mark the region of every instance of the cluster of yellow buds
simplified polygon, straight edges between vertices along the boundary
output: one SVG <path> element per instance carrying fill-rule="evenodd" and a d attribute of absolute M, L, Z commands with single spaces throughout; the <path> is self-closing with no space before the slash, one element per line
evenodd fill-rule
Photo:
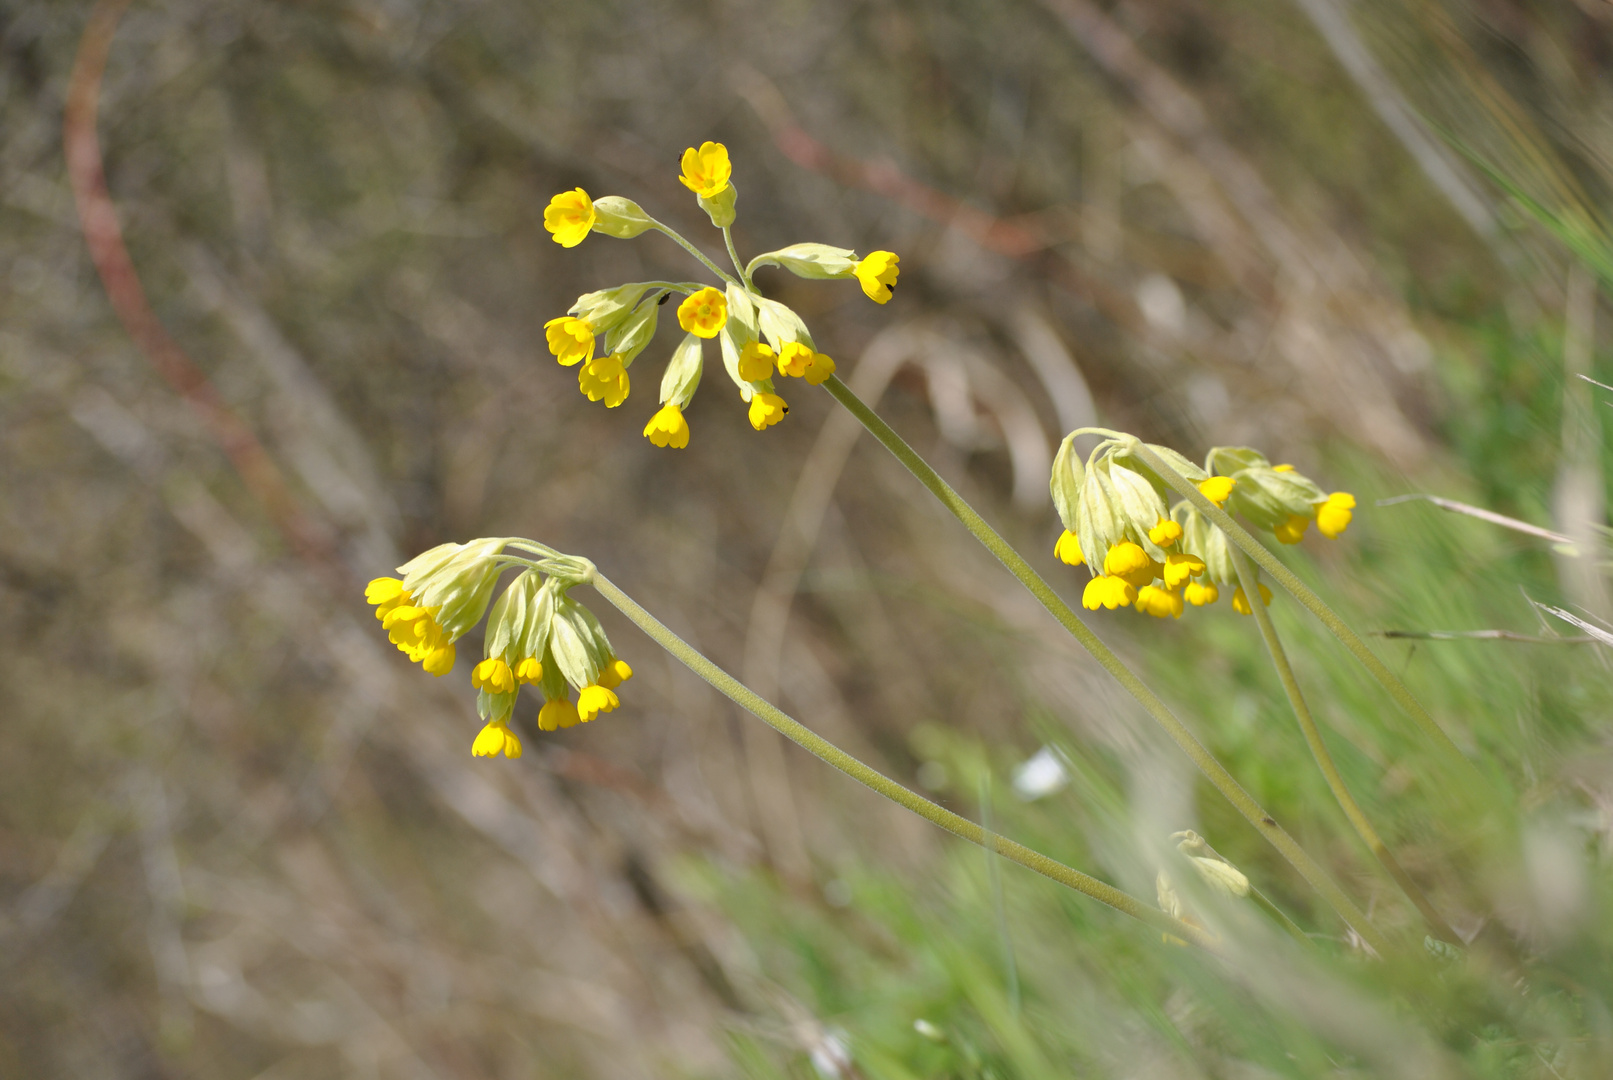
<path fill-rule="evenodd" d="M 545 226 L 559 245 L 575 248 L 593 231 L 628 240 L 653 229 L 675 240 L 722 280 L 720 288 L 698 282 L 638 282 L 581 295 L 566 315 L 547 321 L 545 331 L 549 350 L 562 365 L 579 367 L 579 389 L 591 400 L 616 408 L 630 396 L 629 367 L 654 337 L 661 306 L 675 293 L 684 297 L 675 311 L 685 337 L 673 352 L 660 384 L 660 406 L 642 432 L 657 447 L 686 448 L 691 434 L 684 413 L 696 392 L 703 367 L 703 342 L 717 337 L 725 370 L 738 389 L 752 427 L 759 431 L 778 423 L 790 409 L 774 389 L 773 377 L 797 377 L 818 386 L 835 373 L 834 359 L 818 351 L 803 321 L 787 306 L 760 295 L 752 276 L 761 267 L 776 266 L 807 279 L 855 278 L 869 297 L 882 304 L 889 300 L 898 277 L 898 255 L 880 250 L 860 259 L 854 251 L 808 242 L 759 255 L 742 267 L 728 230 L 735 218 L 737 196 L 728 151 L 721 143 L 707 142 L 681 155 L 682 181 L 724 237 L 736 274 L 726 274 L 692 244 L 630 201 L 615 195 L 592 200 L 582 188 L 556 195 L 545 210 Z M 595 356 L 597 337 L 604 336 L 604 355 Z"/>
<path fill-rule="evenodd" d="M 1070 565 L 1086 564 L 1094 572 L 1081 597 L 1083 606 L 1091 610 L 1129 606 L 1154 617 L 1180 617 L 1187 604 L 1198 607 L 1217 602 L 1222 586 L 1231 586 L 1233 610 L 1245 615 L 1253 611 L 1237 579 L 1226 535 L 1185 500 L 1167 509 L 1170 486 L 1135 454 L 1136 439 L 1100 429 L 1080 429 L 1066 436 L 1054 461 L 1049 487 L 1064 528 L 1054 547 L 1056 557 Z M 1147 445 L 1215 505 L 1232 508 L 1285 543 L 1297 543 L 1313 519 L 1326 537 L 1335 538 L 1348 526 L 1356 500 L 1346 492 L 1327 493 L 1287 465 L 1272 466 L 1259 452 L 1246 448 L 1213 448 L 1202 468 L 1166 446 Z M 1083 464 L 1073 444 L 1084 433 L 1104 436 Z M 1257 582 L 1262 603 L 1270 604 L 1271 590 Z"/>
<path fill-rule="evenodd" d="M 629 665 L 617 657 L 595 615 L 567 595 L 569 588 L 593 580 L 593 564 L 519 538 L 491 538 L 436 546 L 398 569 L 403 579 L 384 577 L 370 581 L 365 593 L 394 644 L 433 675 L 444 675 L 455 666 L 455 641 L 487 615 L 483 660 L 473 668 L 471 679 L 484 726 L 473 742 L 475 756 L 521 757 L 521 742 L 508 725 L 521 684 L 536 685 L 545 700 L 537 716 L 540 730 L 566 729 L 619 706 L 615 688 L 633 675 Z M 513 567 L 522 569 L 495 602 L 491 596 L 502 572 Z M 568 687 L 578 691 L 573 704 Z"/>

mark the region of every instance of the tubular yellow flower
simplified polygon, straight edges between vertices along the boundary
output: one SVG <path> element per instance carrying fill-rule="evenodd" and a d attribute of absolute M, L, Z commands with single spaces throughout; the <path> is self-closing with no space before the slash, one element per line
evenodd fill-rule
<path fill-rule="evenodd" d="M 1218 476 L 1199 482 L 1197 486 L 1200 492 L 1210 501 L 1219 507 L 1223 507 L 1236 483 L 1232 477 Z"/>
<path fill-rule="evenodd" d="M 810 364 L 805 372 L 804 376 L 808 384 L 814 386 L 822 385 L 836 370 L 836 365 L 833 359 L 826 354 L 814 352 Z"/>
<path fill-rule="evenodd" d="M 510 693 L 515 687 L 515 678 L 508 664 L 502 658 L 490 658 L 481 662 L 473 669 L 472 682 L 475 689 L 484 689 L 493 694 Z"/>
<path fill-rule="evenodd" d="M 758 382 L 768 378 L 772 373 L 775 356 L 771 347 L 759 341 L 754 341 L 745 345 L 738 364 L 739 377 L 748 382 Z"/>
<path fill-rule="evenodd" d="M 1069 565 L 1082 565 L 1084 560 L 1076 534 L 1066 529 L 1062 533 L 1055 545 L 1054 553 L 1057 558 Z"/>
<path fill-rule="evenodd" d="M 1113 610 L 1119 607 L 1130 605 L 1137 597 L 1137 592 L 1134 586 L 1120 578 L 1107 575 L 1100 575 L 1090 580 L 1083 592 L 1082 602 L 1084 609 L 1095 610 L 1102 607 Z"/>
<path fill-rule="evenodd" d="M 548 348 L 562 366 L 571 366 L 590 359 L 593 355 L 595 343 L 595 331 L 591 324 L 585 320 L 569 316 L 562 316 L 548 321 L 544 325 Z"/>
<path fill-rule="evenodd" d="M 732 168 L 727 149 L 723 144 L 706 141 L 698 149 L 686 148 L 681 160 L 682 173 L 681 182 L 698 196 L 707 199 L 714 198 L 730 185 Z"/>
<path fill-rule="evenodd" d="M 1352 510 L 1356 504 L 1354 496 L 1346 492 L 1334 492 L 1328 496 L 1327 500 L 1317 511 L 1316 519 L 1319 532 L 1330 539 L 1336 538 L 1347 528 L 1353 517 Z"/>
<path fill-rule="evenodd" d="M 517 759 L 523 755 L 519 739 L 506 725 L 506 720 L 496 720 L 486 724 L 473 742 L 472 754 L 478 757 L 495 757 L 501 752 L 508 758 Z"/>
<path fill-rule="evenodd" d="M 383 619 L 390 611 L 399 606 L 410 603 L 411 598 L 404 589 L 402 581 L 395 578 L 383 577 L 371 580 L 366 587 L 366 601 L 376 607 L 376 619 Z"/>
<path fill-rule="evenodd" d="M 514 671 L 516 682 L 530 684 L 536 684 L 540 682 L 543 674 L 543 664 L 534 657 L 526 657 L 519 662 Z"/>
<path fill-rule="evenodd" d="M 753 395 L 748 412 L 749 421 L 755 430 L 760 431 L 777 423 L 789 412 L 789 408 L 782 398 L 771 393 L 759 392 Z"/>
<path fill-rule="evenodd" d="M 1288 472 L 1294 472 L 1296 468 L 1291 464 L 1279 464 L 1272 467 L 1273 471 L 1281 473 Z"/>
<path fill-rule="evenodd" d="M 580 722 L 578 711 L 571 701 L 566 696 L 547 701 L 540 710 L 538 717 L 538 725 L 541 731 L 551 731 L 572 727 Z"/>
<path fill-rule="evenodd" d="M 613 691 L 601 685 L 596 684 L 585 687 L 580 691 L 576 709 L 577 714 L 582 722 L 589 722 L 599 713 L 612 711 L 619 706 L 619 698 Z"/>
<path fill-rule="evenodd" d="M 1183 610 L 1183 598 L 1179 592 L 1150 585 L 1139 590 L 1135 600 L 1136 609 L 1141 613 L 1158 618 L 1170 617 L 1179 618 Z"/>
<path fill-rule="evenodd" d="M 455 661 L 455 648 L 434 617 L 438 609 L 429 609 L 416 606 L 411 595 L 400 580 L 392 578 L 377 578 L 367 584 L 366 599 L 376 607 L 376 615 L 388 632 L 389 640 L 413 662 L 419 662 L 428 673 L 438 677 L 451 670 Z"/>
<path fill-rule="evenodd" d="M 670 447 L 680 449 L 687 447 L 690 433 L 689 427 L 679 407 L 674 403 L 668 403 L 655 413 L 644 429 L 643 434 L 657 447 Z"/>
<path fill-rule="evenodd" d="M 1170 547 L 1182 536 L 1183 530 L 1181 525 L 1173 520 L 1167 518 L 1161 520 L 1149 530 L 1149 539 L 1156 545 L 1160 547 Z"/>
<path fill-rule="evenodd" d="M 588 361 L 579 371 L 579 389 L 591 401 L 603 400 L 607 407 L 613 408 L 622 404 L 628 396 L 630 387 L 629 376 L 618 353 Z"/>
<path fill-rule="evenodd" d="M 567 248 L 575 247 L 584 240 L 594 225 L 596 218 L 593 202 L 581 187 L 569 192 L 563 192 L 553 197 L 544 212 L 544 226 L 553 236 L 554 241 Z"/>
<path fill-rule="evenodd" d="M 866 295 L 878 303 L 883 304 L 890 299 L 899 274 L 899 256 L 887 251 L 874 251 L 854 266 L 853 272 Z"/>
<path fill-rule="evenodd" d="M 1160 573 L 1161 565 L 1155 561 L 1137 544 L 1130 541 L 1120 541 L 1112 546 L 1105 557 L 1103 571 L 1107 575 L 1123 579 L 1134 587 L 1141 587 L 1148 584 Z"/>
<path fill-rule="evenodd" d="M 1235 588 L 1233 596 L 1233 608 L 1239 615 L 1252 615 L 1252 610 L 1243 589 L 1239 586 Z M 1272 598 L 1272 592 L 1262 583 L 1258 583 L 1257 587 L 1264 606 L 1269 606 Z"/>
<path fill-rule="evenodd" d="M 1212 582 L 1208 581 L 1202 582 L 1190 581 L 1183 591 L 1184 599 L 1195 607 L 1199 607 L 1215 603 L 1220 595 L 1217 586 Z"/>
<path fill-rule="evenodd" d="M 777 367 L 780 375 L 795 377 L 805 376 L 813 360 L 814 353 L 812 347 L 800 342 L 787 342 L 782 347 L 777 360 Z"/>
<path fill-rule="evenodd" d="M 1191 578 L 1204 574 L 1207 566 L 1202 559 L 1192 554 L 1179 552 L 1169 554 L 1161 574 L 1167 588 L 1177 589 Z"/>
<path fill-rule="evenodd" d="M 625 662 L 618 658 L 613 660 L 602 668 L 598 680 L 598 684 L 608 690 L 613 690 L 622 683 L 632 678 L 633 674 L 632 668 Z"/>
<path fill-rule="evenodd" d="M 726 299 L 721 291 L 711 287 L 706 287 L 691 295 L 682 302 L 678 309 L 679 324 L 685 331 L 706 339 L 715 338 L 727 322 L 728 315 Z"/>
<path fill-rule="evenodd" d="M 1311 518 L 1298 515 L 1292 515 L 1286 521 L 1276 526 L 1272 531 L 1279 542 L 1290 545 L 1299 543 L 1307 531 Z"/>

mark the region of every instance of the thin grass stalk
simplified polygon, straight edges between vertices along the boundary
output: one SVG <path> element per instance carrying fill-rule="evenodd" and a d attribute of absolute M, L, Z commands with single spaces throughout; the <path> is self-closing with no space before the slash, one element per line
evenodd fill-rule
<path fill-rule="evenodd" d="M 1141 704 L 1226 799 L 1260 832 L 1337 913 L 1341 920 L 1382 957 L 1390 954 L 1389 943 L 1320 865 L 1267 813 L 1166 705 L 1083 621 L 1019 554 L 882 419 L 834 375 L 823 384 L 961 523 L 990 551 L 1091 655 Z"/>
<path fill-rule="evenodd" d="M 1258 600 L 1258 580 L 1255 570 L 1243 552 L 1233 549 L 1231 554 L 1245 597 L 1251 598 L 1250 606 L 1272 661 L 1307 744 L 1332 793 L 1352 826 L 1374 856 L 1423 916 L 1436 935 L 1453 944 L 1460 944 L 1461 940 L 1420 888 L 1401 866 L 1352 796 L 1330 753 L 1314 720 L 1266 606 Z"/>
<path fill-rule="evenodd" d="M 1410 691 L 1369 648 L 1361 637 L 1312 590 L 1224 510 L 1204 496 L 1193 482 L 1184 477 L 1139 439 L 1129 449 L 1223 531 L 1240 548 L 1319 619 L 1346 647 L 1436 744 L 1465 764 L 1471 764 Z"/>
<path fill-rule="evenodd" d="M 957 836 L 1064 885 L 1159 930 L 1211 951 L 1220 951 L 1215 938 L 1110 885 L 986 829 L 913 792 L 827 741 L 775 707 L 696 650 L 596 570 L 589 584 L 675 658 L 724 695 L 821 760 L 883 796 Z"/>

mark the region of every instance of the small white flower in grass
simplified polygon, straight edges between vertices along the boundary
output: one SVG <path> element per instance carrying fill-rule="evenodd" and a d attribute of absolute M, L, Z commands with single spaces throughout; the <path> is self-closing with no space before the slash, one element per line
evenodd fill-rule
<path fill-rule="evenodd" d="M 1069 782 L 1068 771 L 1060 755 L 1051 746 L 1044 746 L 1034 755 L 1015 768 L 1011 784 L 1022 801 L 1033 801 L 1053 794 L 1063 789 Z"/>

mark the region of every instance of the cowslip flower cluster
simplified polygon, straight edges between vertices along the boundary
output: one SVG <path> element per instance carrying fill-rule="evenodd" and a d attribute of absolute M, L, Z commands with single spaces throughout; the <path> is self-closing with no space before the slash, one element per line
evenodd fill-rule
<path fill-rule="evenodd" d="M 1200 607 L 1217 602 L 1224 587 L 1231 589 L 1233 610 L 1248 615 L 1253 611 L 1236 575 L 1226 535 L 1185 500 L 1167 508 L 1171 488 L 1134 453 L 1136 439 L 1099 429 L 1081 429 L 1065 437 L 1053 466 L 1050 489 L 1064 528 L 1054 547 L 1055 556 L 1069 565 L 1087 565 L 1094 575 L 1083 591 L 1082 605 L 1090 610 L 1130 607 L 1151 616 L 1179 618 L 1187 605 Z M 1323 535 L 1334 539 L 1348 526 L 1356 500 L 1346 492 L 1327 493 L 1287 465 L 1272 466 L 1260 453 L 1247 448 L 1215 448 L 1201 467 L 1165 446 L 1148 446 L 1219 508 L 1230 506 L 1257 527 L 1271 531 L 1281 543 L 1296 543 L 1314 519 Z M 1074 447 L 1074 439 L 1083 434 L 1105 435 L 1083 464 Z M 1271 590 L 1257 582 L 1261 602 L 1270 604 Z"/>
<path fill-rule="evenodd" d="M 882 250 L 860 259 L 854 251 L 809 242 L 758 255 L 742 267 L 728 231 L 735 219 L 737 198 L 728 151 L 721 143 L 707 142 L 682 154 L 680 179 L 723 235 L 736 272 L 730 276 L 670 228 L 648 216 L 637 204 L 615 195 L 592 200 L 582 188 L 555 195 L 544 212 L 545 227 L 563 247 L 577 247 L 592 231 L 627 240 L 654 229 L 674 239 L 721 280 L 717 286 L 693 282 L 636 282 L 581 295 L 567 314 L 544 324 L 548 349 L 561 365 L 578 367 L 579 390 L 588 398 L 615 409 L 626 401 L 631 391 L 629 368 L 654 337 L 661 309 L 674 294 L 683 297 L 674 312 L 685 337 L 674 350 L 660 383 L 659 406 L 642 431 L 656 447 L 685 448 L 691 434 L 685 414 L 699 385 L 704 359 L 703 341 L 716 339 L 727 375 L 737 387 L 751 426 L 759 432 L 778 423 L 790 411 L 773 378 L 802 378 L 808 385 L 820 385 L 836 371 L 833 359 L 817 349 L 803 321 L 789 307 L 761 295 L 752 278 L 761 267 L 779 267 L 807 280 L 856 279 L 866 295 L 882 305 L 890 299 L 899 274 L 899 256 Z M 602 336 L 603 355 L 595 355 Z"/>
<path fill-rule="evenodd" d="M 487 615 L 483 660 L 475 665 L 470 676 L 483 726 L 472 745 L 473 756 L 521 757 L 521 742 L 509 725 L 521 685 L 536 685 L 544 700 L 536 721 L 540 730 L 551 731 L 584 723 L 619 706 L 616 688 L 632 676 L 631 666 L 617 657 L 595 615 L 567 595 L 571 587 L 593 580 L 593 564 L 518 538 L 493 538 L 439 545 L 399 568 L 402 578 L 379 577 L 368 584 L 365 594 L 394 644 L 434 676 L 446 675 L 455 665 L 455 641 Z M 495 601 L 491 597 L 501 573 L 515 566 L 522 570 Z"/>

